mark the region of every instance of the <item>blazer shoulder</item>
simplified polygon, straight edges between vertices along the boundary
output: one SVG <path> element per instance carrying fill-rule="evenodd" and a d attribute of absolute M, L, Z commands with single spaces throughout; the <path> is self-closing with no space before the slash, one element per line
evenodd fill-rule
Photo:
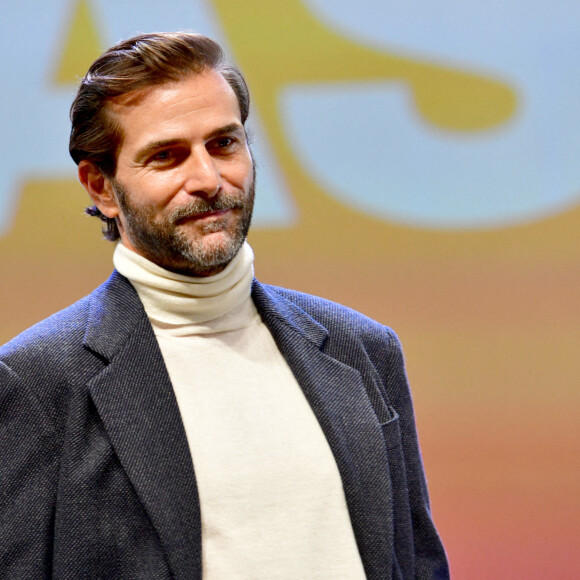
<path fill-rule="evenodd" d="M 18 362 L 24 358 L 29 360 L 36 357 L 47 359 L 54 351 L 65 349 L 69 343 L 78 344 L 82 339 L 90 307 L 90 294 L 64 309 L 33 325 L 0 347 L 0 359 L 10 366 L 14 365 L 18 368 Z"/>
<path fill-rule="evenodd" d="M 92 301 L 102 292 L 103 284 L 90 294 L 64 309 L 37 323 L 21 333 L 0 348 L 0 391 L 6 393 L 11 392 L 13 397 L 24 397 L 37 403 L 54 424 L 60 422 L 72 388 L 86 382 L 87 378 L 93 375 L 103 367 L 103 362 L 84 347 L 84 338 L 89 320 L 95 307 Z"/>
<path fill-rule="evenodd" d="M 395 347 L 399 347 L 399 340 L 394 330 L 388 326 L 382 324 L 366 315 L 351 308 L 330 300 L 317 296 L 294 290 L 281 287 L 263 284 L 263 289 L 271 295 L 278 296 L 289 301 L 302 310 L 327 329 L 331 334 L 338 333 L 353 334 L 360 338 L 376 338 L 387 341 Z"/>
<path fill-rule="evenodd" d="M 354 358 L 369 358 L 377 370 L 390 373 L 394 369 L 400 369 L 400 375 L 404 376 L 404 356 L 400 341 L 394 330 L 353 309 L 324 298 L 280 287 L 260 284 L 260 288 L 274 303 L 278 302 L 289 303 L 326 330 L 325 351 L 332 356 L 350 364 Z"/>
<path fill-rule="evenodd" d="M 38 359 L 49 365 L 54 357 L 59 364 L 74 352 L 81 348 L 87 328 L 92 322 L 106 316 L 108 310 L 114 310 L 114 316 L 123 311 L 123 305 L 114 304 L 122 301 L 123 296 L 127 295 L 128 281 L 114 271 L 112 276 L 89 294 L 71 305 L 28 328 L 0 348 L 0 360 L 17 371 L 22 369 L 22 364 Z"/>

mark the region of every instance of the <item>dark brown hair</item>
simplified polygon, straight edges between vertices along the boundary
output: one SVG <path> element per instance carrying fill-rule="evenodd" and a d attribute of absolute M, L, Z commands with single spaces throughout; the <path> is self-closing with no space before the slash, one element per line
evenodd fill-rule
<path fill-rule="evenodd" d="M 118 148 L 123 138 L 122 128 L 108 110 L 107 104 L 109 100 L 144 88 L 182 80 L 192 74 L 199 74 L 208 69 L 218 71 L 232 88 L 239 103 L 242 125 L 246 122 L 249 112 L 250 97 L 246 82 L 238 68 L 226 60 L 225 55 L 219 44 L 207 37 L 200 34 L 182 32 L 142 34 L 125 40 L 110 48 L 93 63 L 83 79 L 70 109 L 71 129 L 69 144 L 69 152 L 76 164 L 85 159 L 94 163 L 104 176 L 111 178 L 115 175 Z M 97 216 L 106 223 L 105 237 L 113 241 L 120 237 L 115 220 L 106 218 L 95 205 L 86 209 L 89 215 Z"/>

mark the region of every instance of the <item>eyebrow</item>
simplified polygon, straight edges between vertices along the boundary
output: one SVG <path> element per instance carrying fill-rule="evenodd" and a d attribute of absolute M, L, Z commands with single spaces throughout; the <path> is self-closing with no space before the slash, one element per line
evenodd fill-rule
<path fill-rule="evenodd" d="M 159 150 L 165 148 L 182 144 L 186 141 L 183 139 L 178 138 L 174 139 L 159 140 L 148 144 L 138 151 L 134 158 L 136 162 L 141 162 L 147 159 L 150 155 Z M 241 132 L 245 132 L 244 126 L 238 123 L 231 123 L 229 124 L 214 130 L 205 137 L 206 140 L 211 140 L 228 133 Z"/>
<path fill-rule="evenodd" d="M 240 132 L 245 132 L 243 125 L 239 123 L 232 123 L 222 127 L 221 127 L 211 132 L 205 139 L 210 140 L 222 135 L 229 133 Z"/>
<path fill-rule="evenodd" d="M 166 140 L 161 140 L 150 143 L 142 148 L 136 153 L 134 157 L 135 161 L 140 162 L 145 160 L 153 153 L 161 149 L 174 146 L 183 143 L 183 139 L 170 139 Z"/>

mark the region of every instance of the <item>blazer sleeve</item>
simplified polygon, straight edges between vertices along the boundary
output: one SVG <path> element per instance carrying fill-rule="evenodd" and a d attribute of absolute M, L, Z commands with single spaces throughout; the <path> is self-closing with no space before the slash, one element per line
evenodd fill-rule
<path fill-rule="evenodd" d="M 32 578 L 41 579 L 50 577 L 54 511 L 59 465 L 57 436 L 49 418 L 34 395 L 10 368 L 0 361 L 0 577 L 8 579 Z"/>
<path fill-rule="evenodd" d="M 412 400 L 401 345 L 397 336 L 391 329 L 387 329 L 389 337 L 389 356 L 377 358 L 375 362 L 382 377 L 386 392 L 387 403 L 394 409 L 398 416 L 403 465 L 401 470 L 406 477 L 407 498 L 400 498 L 401 503 L 407 503 L 410 509 L 414 553 L 413 557 L 414 561 L 415 577 L 420 580 L 445 580 L 449 578 L 449 569 L 444 549 L 431 517 L 428 491 L 417 434 Z M 401 477 L 398 473 L 392 473 L 393 478 Z"/>

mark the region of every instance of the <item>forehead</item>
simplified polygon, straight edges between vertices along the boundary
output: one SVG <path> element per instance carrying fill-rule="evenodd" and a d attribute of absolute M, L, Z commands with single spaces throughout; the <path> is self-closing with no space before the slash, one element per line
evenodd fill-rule
<path fill-rule="evenodd" d="M 107 105 L 107 112 L 120 126 L 123 138 L 119 146 L 126 145 L 136 140 L 141 141 L 150 137 L 159 137 L 158 133 L 172 133 L 195 129 L 201 133 L 206 130 L 210 131 L 216 128 L 216 124 L 237 122 L 241 124 L 241 115 L 238 100 L 233 90 L 221 74 L 213 70 L 207 70 L 201 73 L 189 75 L 182 80 L 169 82 L 140 89 L 110 100 Z"/>

